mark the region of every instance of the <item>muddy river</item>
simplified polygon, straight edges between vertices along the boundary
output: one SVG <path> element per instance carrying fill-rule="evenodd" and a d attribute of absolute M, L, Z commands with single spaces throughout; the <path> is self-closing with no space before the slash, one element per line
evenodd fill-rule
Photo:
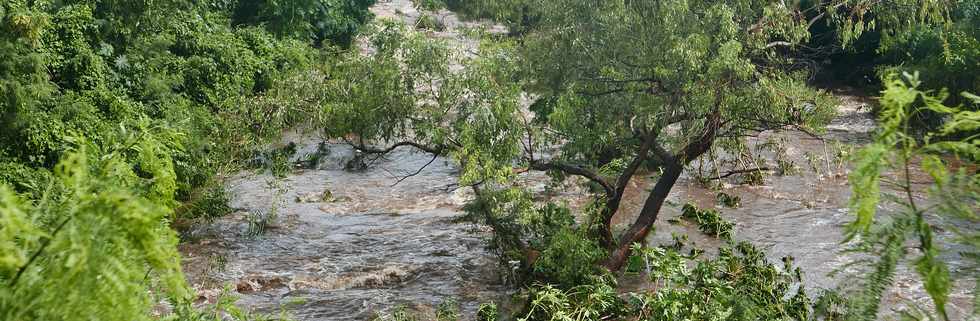
<path fill-rule="evenodd" d="M 457 171 L 448 160 L 438 159 L 415 176 L 400 180 L 430 162 L 431 157 L 405 148 L 379 159 L 369 159 L 363 171 L 344 170 L 354 153 L 349 146 L 322 141 L 315 133 L 288 133 L 283 141 L 298 144 L 297 159 L 322 151 L 329 151 L 311 168 L 297 169 L 282 179 L 246 170 L 227 180 L 226 185 L 235 213 L 189 232 L 189 240 L 181 245 L 185 271 L 203 301 L 212 300 L 226 287 L 240 298 L 238 305 L 264 313 L 283 313 L 297 320 L 367 320 L 402 305 L 424 310 L 433 308 L 448 298 L 458 301 L 464 316 L 471 316 L 481 302 L 506 302 L 513 291 L 498 271 L 497 260 L 483 248 L 489 232 L 476 225 L 453 222 L 471 195 L 468 189 L 455 186 Z M 868 99 L 842 94 L 841 113 L 820 140 L 797 132 L 769 133 L 760 138 L 784 140 L 783 156 L 801 169 L 798 175 L 770 176 L 761 186 L 739 184 L 739 175 L 716 181 L 724 192 L 741 198 L 740 208 L 720 208 L 724 217 L 736 223 L 736 238 L 750 241 L 768 251 L 775 263 L 783 256 L 792 256 L 804 272 L 810 293 L 817 294 L 820 288 L 835 288 L 842 278 L 827 275 L 855 257 L 840 255 L 843 226 L 848 222 L 846 166 L 834 161 L 838 147 L 825 141 L 839 141 L 856 146 L 866 141 L 874 127 Z M 717 190 L 710 190 L 686 176 L 676 185 L 648 243 L 655 245 L 671 242 L 671 233 L 688 234 L 693 242 L 707 248 L 719 245 L 717 240 L 703 236 L 691 224 L 667 222 L 679 215 L 680 205 L 690 201 L 706 207 L 717 207 Z M 897 310 L 909 302 L 926 305 L 929 301 L 912 271 L 902 268 L 882 310 Z M 642 204 L 645 191 L 651 184 L 646 176 L 638 176 L 631 184 L 618 223 L 627 224 Z M 413 23 L 418 14 L 409 0 L 380 1 L 372 10 L 376 15 Z M 461 22 L 449 11 L 438 14 L 448 29 L 431 34 L 472 48 L 476 43 L 457 32 L 462 27 L 481 26 L 474 22 Z M 969 286 L 960 284 L 950 299 L 951 316 L 964 321 L 970 308 Z M 581 189 L 571 188 L 554 196 L 575 202 L 585 199 Z M 644 289 L 641 280 L 625 278 L 620 282 L 623 289 Z M 545 186 L 545 176 L 524 177 L 530 185 Z M 498 25 L 489 29 L 503 31 Z"/>

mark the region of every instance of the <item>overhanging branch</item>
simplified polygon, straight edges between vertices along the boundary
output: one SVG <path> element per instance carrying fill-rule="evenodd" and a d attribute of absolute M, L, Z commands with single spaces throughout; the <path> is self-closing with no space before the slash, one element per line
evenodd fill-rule
<path fill-rule="evenodd" d="M 542 171 L 555 170 L 563 172 L 572 175 L 584 177 L 596 183 L 600 184 L 608 195 L 613 196 L 615 195 L 616 189 L 607 181 L 593 171 L 580 166 L 557 161 L 532 161 L 530 165 L 531 169 Z"/>
<path fill-rule="evenodd" d="M 445 148 L 441 146 L 433 147 L 409 141 L 404 141 L 396 143 L 386 148 L 381 149 L 368 146 L 362 141 L 356 143 L 345 138 L 344 141 L 359 151 L 371 154 L 386 154 L 391 152 L 400 147 L 410 146 L 431 154 L 441 154 Z"/>

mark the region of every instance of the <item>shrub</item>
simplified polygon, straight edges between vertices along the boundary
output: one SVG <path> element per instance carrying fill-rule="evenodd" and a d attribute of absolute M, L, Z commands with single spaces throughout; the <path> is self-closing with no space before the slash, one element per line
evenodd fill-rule
<path fill-rule="evenodd" d="M 368 9 L 376 0 L 317 0 L 313 1 L 295 0 L 280 1 L 266 0 L 258 1 L 239 1 L 235 6 L 232 16 L 234 24 L 263 25 L 277 35 L 312 41 L 316 44 L 333 43 L 345 46 L 349 46 L 362 25 L 372 17 Z"/>
<path fill-rule="evenodd" d="M 55 169 L 55 179 L 65 189 L 63 193 L 46 192 L 40 202 L 32 203 L 14 194 L 7 185 L 0 185 L 0 245 L 3 249 L 0 261 L 0 309 L 5 320 L 62 320 L 67 319 L 148 320 L 150 308 L 157 302 L 151 288 L 160 289 L 174 303 L 186 303 L 190 294 L 180 267 L 175 235 L 166 225 L 169 204 L 162 198 L 144 196 L 144 189 L 154 186 L 162 173 L 142 178 L 121 153 L 111 153 L 107 156 L 94 158 L 83 150 L 69 154 Z M 142 141 L 147 147 L 154 142 Z"/>

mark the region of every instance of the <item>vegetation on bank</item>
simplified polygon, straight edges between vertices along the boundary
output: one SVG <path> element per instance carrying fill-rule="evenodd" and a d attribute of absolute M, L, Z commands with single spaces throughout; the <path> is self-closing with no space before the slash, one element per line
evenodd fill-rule
<path fill-rule="evenodd" d="M 229 209 L 217 175 L 242 165 L 260 144 L 307 117 L 318 107 L 311 93 L 329 72 L 336 49 L 347 46 L 370 17 L 367 8 L 374 1 L 117 1 L 113 0 L 39 1 L 11 0 L 0 4 L 0 171 L 0 319 L 9 320 L 152 320 L 151 310 L 166 300 L 173 312 L 166 318 L 184 320 L 223 320 L 226 313 L 207 313 L 190 307 L 194 297 L 180 270 L 177 237 L 170 224 L 183 220 L 224 215 Z"/>

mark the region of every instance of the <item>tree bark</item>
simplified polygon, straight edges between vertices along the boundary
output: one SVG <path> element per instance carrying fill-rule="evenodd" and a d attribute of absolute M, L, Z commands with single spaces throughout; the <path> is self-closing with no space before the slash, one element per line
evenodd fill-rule
<path fill-rule="evenodd" d="M 629 182 L 635 174 L 643 162 L 647 160 L 647 156 L 656 139 L 656 133 L 652 132 L 646 135 L 634 158 L 617 179 L 614 193 L 607 193 L 607 199 L 603 210 L 602 225 L 598 235 L 601 246 L 613 251 L 616 245 L 612 232 L 612 220 L 619 208 L 626 189 Z"/>
<path fill-rule="evenodd" d="M 708 151 L 715 140 L 721 124 L 721 114 L 717 107 L 714 112 L 708 115 L 705 125 L 705 131 L 696 139 L 683 148 L 676 156 L 665 150 L 654 142 L 652 148 L 665 162 L 663 173 L 647 198 L 637 220 L 632 225 L 621 237 L 617 248 L 611 251 L 609 256 L 603 264 L 607 268 L 611 271 L 617 271 L 622 268 L 630 254 L 632 244 L 644 241 L 657 219 L 662 206 L 670 192 L 684 170 L 684 166 Z M 716 106 L 720 106 L 720 101 L 716 101 Z"/>
<path fill-rule="evenodd" d="M 677 163 L 673 163 L 665 167 L 662 175 L 647 198 L 641 211 L 640 215 L 630 228 L 621 236 L 618 247 L 612 251 L 604 264 L 611 271 L 617 271 L 623 266 L 630 253 L 630 248 L 633 243 L 641 242 L 645 239 L 653 225 L 657 219 L 659 213 L 673 186 L 677 181 L 683 171 L 683 165 Z"/>

